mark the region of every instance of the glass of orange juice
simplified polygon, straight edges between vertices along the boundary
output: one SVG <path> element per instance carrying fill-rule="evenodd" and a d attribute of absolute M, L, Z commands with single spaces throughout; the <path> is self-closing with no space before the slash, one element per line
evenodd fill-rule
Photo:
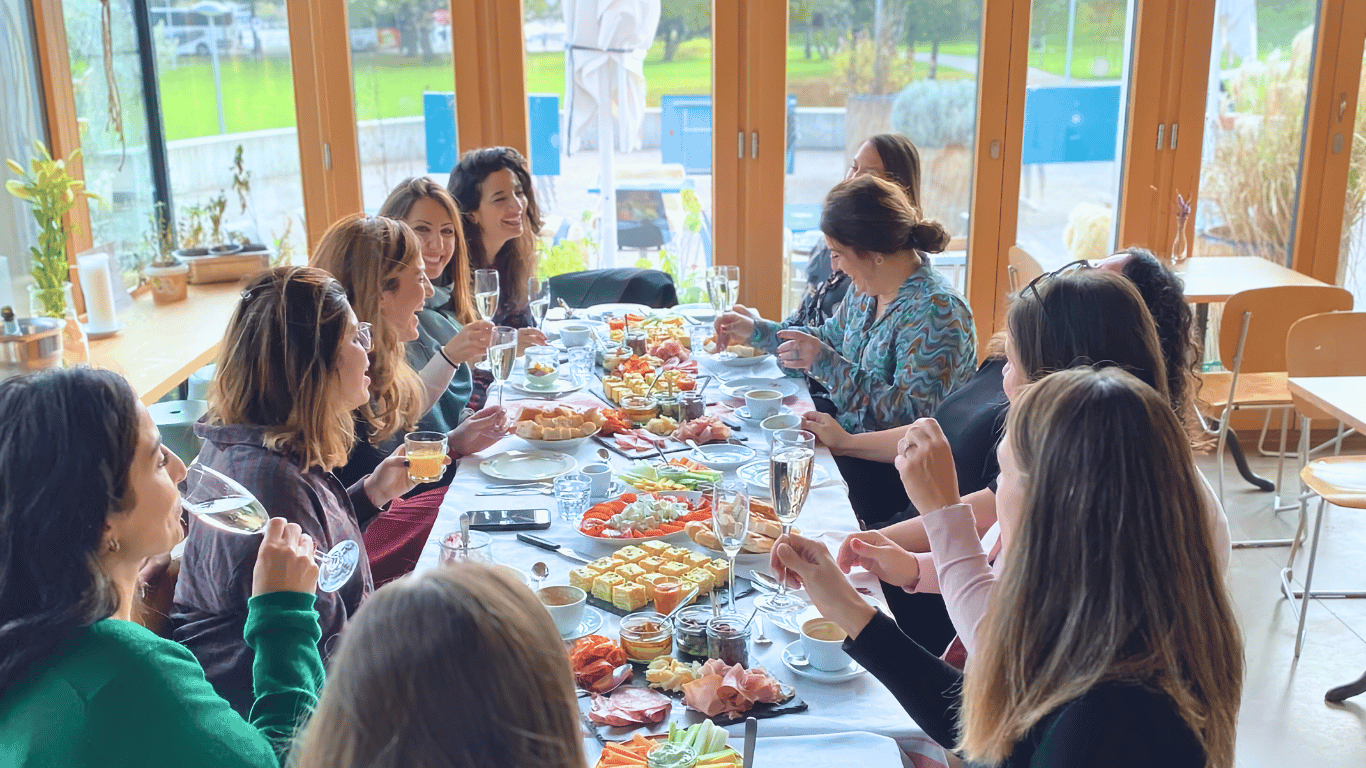
<path fill-rule="evenodd" d="M 413 482 L 424 483 L 434 482 L 440 479 L 444 470 L 447 447 L 447 434 L 442 432 L 410 432 L 405 439 L 407 464 L 409 477 Z"/>

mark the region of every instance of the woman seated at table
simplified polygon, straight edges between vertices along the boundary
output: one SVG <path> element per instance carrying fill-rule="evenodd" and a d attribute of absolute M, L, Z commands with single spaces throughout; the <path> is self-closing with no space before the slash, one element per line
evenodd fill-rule
<path fill-rule="evenodd" d="M 296 768 L 394 768 L 414 766 L 537 768 L 582 768 L 586 765 L 571 672 L 565 647 L 547 612 L 531 591 L 498 567 L 469 563 L 432 570 L 385 586 L 368 601 L 349 628 L 330 668 L 328 684 L 313 717 L 301 735 L 294 754 Z"/>
<path fill-rule="evenodd" d="M 248 671 L 249 722 L 213 691 L 192 653 L 133 622 L 139 567 L 148 558 L 167 554 L 183 537 L 181 499 L 176 484 L 185 477 L 185 465 L 161 443 L 157 427 L 126 381 L 112 372 L 81 367 L 47 371 L 0 382 L 0 588 L 0 762 L 7 766 L 254 766 L 275 768 L 300 718 L 311 710 L 323 677 L 313 587 L 317 575 L 311 538 L 296 525 L 272 518 L 262 538 L 239 536 L 258 555 L 243 577 L 248 593 L 236 639 L 265 661 Z"/>
<path fill-rule="evenodd" d="M 280 267 L 259 274 L 248 281 L 226 331 L 210 394 L 210 411 L 194 430 L 203 442 L 196 462 L 232 478 L 254 495 L 271 515 L 298 524 L 324 552 L 346 539 L 361 543 L 361 529 L 387 503 L 412 487 L 401 454 L 387 459 L 347 488 L 331 471 L 345 461 L 354 440 L 351 412 L 368 401 L 367 377 L 370 328 L 357 320 L 338 281 L 314 268 Z M 197 656 L 215 690 L 240 713 L 248 712 L 254 700 L 252 674 L 255 652 L 243 639 L 259 542 L 252 536 L 227 532 L 192 519 L 175 594 L 172 636 Z M 316 595 L 321 629 L 317 649 L 325 659 L 333 639 L 373 588 L 363 550 L 355 575 L 337 591 Z"/>
<path fill-rule="evenodd" d="M 463 231 L 471 269 L 496 269 L 499 279 L 499 307 L 491 319 L 497 325 L 518 328 L 534 328 L 535 324 L 530 311 L 527 280 L 535 274 L 535 244 L 542 222 L 526 160 L 516 149 L 509 147 L 489 147 L 467 151 L 450 173 L 447 188 L 464 216 Z M 457 275 L 452 272 L 449 280 L 473 280 L 473 274 Z"/>
<path fill-rule="evenodd" d="M 417 236 L 407 224 L 387 218 L 356 216 L 337 222 L 326 232 L 314 251 L 310 264 L 331 274 L 340 283 L 358 320 L 371 325 L 374 342 L 369 352 L 369 399 L 356 410 L 356 441 L 345 464 L 336 470 L 341 482 L 351 484 L 369 473 L 402 444 L 403 438 L 446 392 L 456 368 L 446 356 L 461 354 L 466 340 L 454 337 L 442 348 L 447 354 L 432 357 L 419 373 L 408 364 L 404 343 L 419 340 L 418 312 L 428 296 L 428 283 L 423 270 L 421 250 Z M 503 409 L 487 408 L 462 421 L 448 433 L 448 450 L 452 456 L 467 455 L 487 448 L 504 435 Z M 478 338 L 470 348 L 478 348 Z"/>
<path fill-rule="evenodd" d="M 796 536 L 780 539 L 774 550 L 823 614 L 848 633 L 844 648 L 887 686 L 926 733 L 972 762 L 1002 766 L 1115 766 L 1232 767 L 1243 670 L 1243 642 L 1219 571 L 1198 476 L 1184 430 L 1165 396 L 1119 368 L 1082 367 L 1049 375 L 1026 391 L 1012 409 L 1000 454 L 999 504 L 1004 537 L 1012 544 L 998 584 L 989 593 L 977 649 L 964 674 L 907 639 L 890 619 L 866 603 L 846 581 L 824 545 Z"/>

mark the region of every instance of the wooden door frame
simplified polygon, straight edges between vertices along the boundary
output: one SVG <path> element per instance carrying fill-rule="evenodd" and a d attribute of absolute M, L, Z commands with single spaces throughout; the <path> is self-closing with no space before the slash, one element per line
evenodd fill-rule
<path fill-rule="evenodd" d="M 521 0 L 450 0 L 453 42 L 452 51 L 458 147 L 461 153 L 477 148 L 492 146 L 511 146 L 529 158 L 528 118 L 525 79 L 525 44 L 523 32 L 523 6 Z M 461 19 L 462 38 L 457 42 L 454 38 L 457 19 Z"/>

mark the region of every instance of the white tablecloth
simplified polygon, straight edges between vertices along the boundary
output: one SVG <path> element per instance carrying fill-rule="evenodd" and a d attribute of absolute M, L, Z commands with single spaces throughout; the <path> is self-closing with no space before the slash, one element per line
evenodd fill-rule
<path fill-rule="evenodd" d="M 924 752 L 927 739 L 883 685 L 867 673 L 837 684 L 821 683 L 792 673 L 781 661 L 781 651 L 798 637 L 767 622 L 765 631 L 773 641 L 769 646 L 751 645 L 751 665 L 761 665 L 783 682 L 795 686 L 799 696 L 809 704 L 808 711 L 760 721 L 764 736 L 803 736 L 865 731 L 895 739 L 907 750 Z M 439 539 L 457 528 L 460 512 L 482 509 L 512 509 L 548 507 L 553 519 L 550 529 L 533 533 L 593 558 L 611 555 L 616 548 L 583 536 L 557 517 L 553 495 L 473 496 L 493 481 L 477 469 L 481 460 L 507 450 L 529 448 L 525 442 L 510 436 L 481 454 L 461 459 L 417 568 L 421 570 L 438 565 Z M 830 481 L 812 489 L 797 526 L 834 549 L 850 533 L 859 529 L 842 478 L 827 448 L 817 446 L 817 463 L 829 473 Z M 545 584 L 566 584 L 569 570 L 578 565 L 556 554 L 519 542 L 513 533 L 494 534 L 493 555 L 496 561 L 529 573 L 534 562 L 545 561 L 552 571 Z M 725 380 L 752 376 L 775 377 L 782 374 L 772 359 L 755 367 L 729 368 L 703 358 L 700 371 Z M 574 454 L 580 465 L 599 461 L 596 441 L 588 440 Z M 605 623 L 598 633 L 616 639 L 620 618 L 604 611 Z M 743 430 L 762 458 L 763 437 L 756 425 Z M 766 560 L 737 563 L 736 574 L 747 575 L 753 566 L 768 570 Z M 726 400 L 712 382 L 706 392 L 708 401 Z M 748 614 L 754 595 L 739 600 L 738 609 Z M 613 454 L 612 466 L 623 467 L 630 462 Z M 730 728 L 732 735 L 743 735 L 743 723 Z M 512 399 L 512 389 L 505 404 L 513 408 L 521 401 Z M 809 395 L 801 394 L 809 408 Z"/>

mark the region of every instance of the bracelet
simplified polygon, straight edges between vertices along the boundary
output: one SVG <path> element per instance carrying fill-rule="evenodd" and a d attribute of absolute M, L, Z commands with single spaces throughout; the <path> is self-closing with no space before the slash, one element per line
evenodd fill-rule
<path fill-rule="evenodd" d="M 454 368 L 458 368 L 460 366 L 450 359 L 445 352 L 443 348 L 438 348 L 438 352 L 443 359 L 450 365 Z"/>

